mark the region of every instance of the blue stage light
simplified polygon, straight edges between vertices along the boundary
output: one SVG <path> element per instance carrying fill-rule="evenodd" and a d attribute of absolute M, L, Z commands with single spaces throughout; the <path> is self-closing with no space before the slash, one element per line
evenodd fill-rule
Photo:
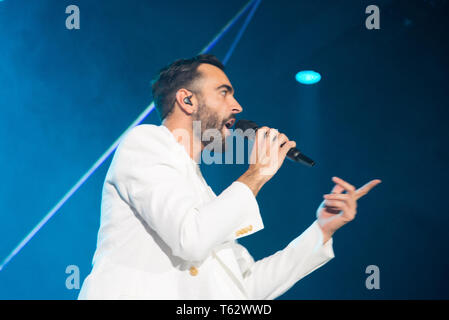
<path fill-rule="evenodd" d="M 297 73 L 295 77 L 298 82 L 304 84 L 309 85 L 317 83 L 321 80 L 321 75 L 318 73 L 314 71 L 308 70 L 304 70 L 306 71 L 301 71 Z"/>

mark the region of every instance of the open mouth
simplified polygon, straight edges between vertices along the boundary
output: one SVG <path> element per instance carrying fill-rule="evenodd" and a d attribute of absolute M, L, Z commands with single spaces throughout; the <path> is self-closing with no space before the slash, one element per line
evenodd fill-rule
<path fill-rule="evenodd" d="M 235 123 L 235 119 L 232 119 L 228 120 L 225 124 L 225 125 L 227 129 L 231 129 Z"/>

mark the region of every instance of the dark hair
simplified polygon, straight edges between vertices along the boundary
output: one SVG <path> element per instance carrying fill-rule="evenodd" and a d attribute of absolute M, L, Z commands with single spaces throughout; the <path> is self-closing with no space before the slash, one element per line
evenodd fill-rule
<path fill-rule="evenodd" d="M 182 88 L 188 89 L 196 79 L 202 75 L 197 70 L 199 65 L 205 63 L 213 65 L 224 71 L 224 66 L 214 55 L 208 54 L 201 54 L 189 59 L 181 59 L 177 60 L 160 70 L 158 75 L 152 82 L 152 93 L 156 108 L 162 120 L 168 116 L 173 110 L 175 102 L 175 96 L 177 91 Z"/>

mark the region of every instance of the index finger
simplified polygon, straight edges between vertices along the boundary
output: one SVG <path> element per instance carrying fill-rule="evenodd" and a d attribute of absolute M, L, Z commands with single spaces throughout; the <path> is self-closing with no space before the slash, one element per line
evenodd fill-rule
<path fill-rule="evenodd" d="M 332 178 L 333 182 L 334 182 L 344 188 L 348 193 L 352 195 L 355 191 L 355 187 L 347 182 L 343 180 L 342 179 L 337 177 L 334 177 Z"/>
<path fill-rule="evenodd" d="M 335 184 L 335 185 L 331 191 L 332 194 L 340 194 L 345 190 L 341 185 L 337 184 Z"/>
<path fill-rule="evenodd" d="M 381 183 L 382 182 L 380 179 L 377 179 L 370 181 L 360 188 L 356 190 L 356 193 L 357 199 L 365 195 L 372 189 L 377 185 Z"/>

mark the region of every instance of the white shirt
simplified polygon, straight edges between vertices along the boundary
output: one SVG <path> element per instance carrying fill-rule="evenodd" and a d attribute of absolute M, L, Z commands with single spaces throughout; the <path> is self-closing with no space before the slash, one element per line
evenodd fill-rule
<path fill-rule="evenodd" d="M 305 231 L 285 248 L 268 257 L 256 262 L 245 248 L 236 241 L 240 238 L 254 233 L 264 228 L 257 201 L 251 190 L 244 183 L 234 182 L 217 197 L 202 176 L 199 167 L 189 156 L 183 146 L 178 143 L 173 135 L 165 126 L 139 125 L 128 133 L 117 148 L 103 186 L 100 229 L 91 272 L 84 282 L 78 299 L 273 299 L 281 295 L 302 278 L 333 258 L 332 238 L 323 245 L 322 232 L 316 221 Z"/>

